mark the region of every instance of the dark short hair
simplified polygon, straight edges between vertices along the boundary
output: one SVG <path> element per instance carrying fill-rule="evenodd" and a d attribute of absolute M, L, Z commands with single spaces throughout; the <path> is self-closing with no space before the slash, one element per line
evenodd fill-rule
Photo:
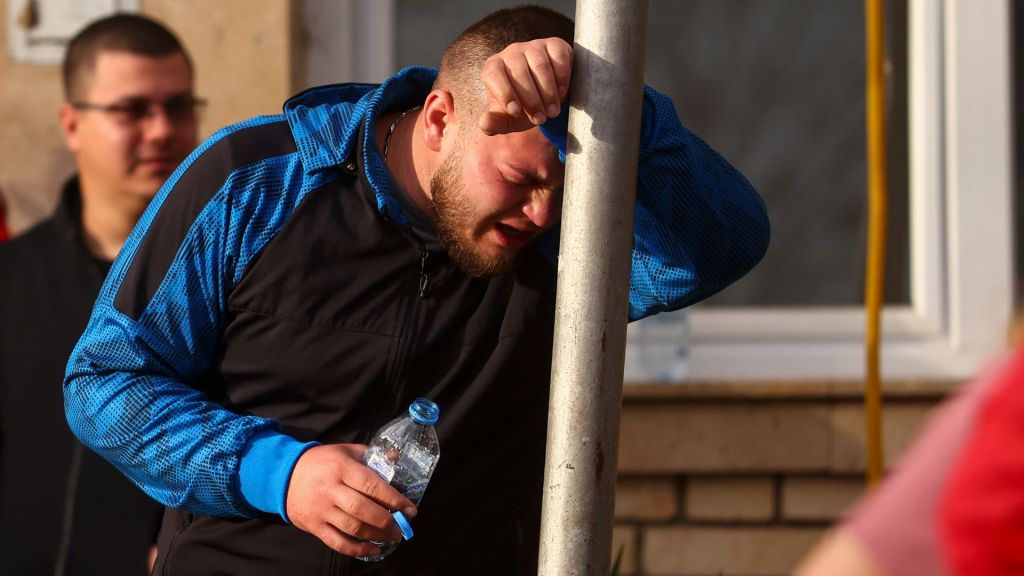
<path fill-rule="evenodd" d="M 62 68 L 64 91 L 67 102 L 80 97 L 94 70 L 98 54 L 102 52 L 126 52 L 147 57 L 156 58 L 178 53 L 182 54 L 191 75 L 193 66 L 190 57 L 177 37 L 164 25 L 148 17 L 132 14 L 116 14 L 92 22 L 74 36 L 68 44 Z"/>
<path fill-rule="evenodd" d="M 572 45 L 575 26 L 572 20 L 560 13 L 549 8 L 533 5 L 524 5 L 505 8 L 491 13 L 469 27 L 448 45 L 442 56 L 435 87 L 447 90 L 452 93 L 456 100 L 467 100 L 471 109 L 482 103 L 483 86 L 480 80 L 480 74 L 485 61 L 511 44 L 543 38 L 558 37 Z"/>

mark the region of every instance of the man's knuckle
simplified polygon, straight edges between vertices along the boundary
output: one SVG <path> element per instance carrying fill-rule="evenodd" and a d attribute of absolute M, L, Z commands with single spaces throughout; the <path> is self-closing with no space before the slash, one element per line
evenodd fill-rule
<path fill-rule="evenodd" d="M 373 499 L 377 500 L 381 499 L 384 494 L 384 488 L 375 476 L 371 478 L 366 478 L 364 481 L 361 492 Z"/>
<path fill-rule="evenodd" d="M 347 512 L 355 518 L 365 518 L 372 514 L 370 503 L 364 499 L 360 501 L 354 501 Z"/>
<path fill-rule="evenodd" d="M 350 517 L 340 522 L 341 526 L 337 527 L 346 534 L 356 537 L 362 537 L 365 533 L 365 525 L 357 519 Z"/>
<path fill-rule="evenodd" d="M 353 551 L 351 542 L 350 542 L 343 537 L 338 535 L 330 546 L 335 551 L 344 555 L 352 555 Z"/>
<path fill-rule="evenodd" d="M 339 534 L 325 526 L 320 530 L 319 530 L 314 534 L 326 545 L 333 550 L 340 551 L 339 548 L 343 543 Z"/>
<path fill-rule="evenodd" d="M 517 59 L 508 63 L 509 72 L 516 78 L 520 79 L 530 74 L 530 67 L 528 61 Z"/>
<path fill-rule="evenodd" d="M 492 75 L 496 73 L 500 73 L 504 68 L 504 64 L 494 56 L 492 56 L 486 60 L 482 68 L 483 76 Z"/>

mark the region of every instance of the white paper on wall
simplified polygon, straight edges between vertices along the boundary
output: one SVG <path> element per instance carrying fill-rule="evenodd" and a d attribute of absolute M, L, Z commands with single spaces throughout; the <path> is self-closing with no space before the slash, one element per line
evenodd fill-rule
<path fill-rule="evenodd" d="M 62 61 L 67 41 L 79 30 L 94 19 L 117 12 L 134 12 L 138 10 L 138 0 L 7 0 L 7 21 L 8 53 L 12 62 L 18 64 L 57 64 Z"/>

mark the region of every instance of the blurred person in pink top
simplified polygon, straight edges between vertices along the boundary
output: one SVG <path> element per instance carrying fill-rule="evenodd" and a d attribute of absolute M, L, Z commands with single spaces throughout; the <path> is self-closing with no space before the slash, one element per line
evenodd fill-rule
<path fill-rule="evenodd" d="M 852 507 L 845 518 L 811 551 L 795 574 L 799 576 L 986 576 L 1024 574 L 1024 345 L 1018 348 L 941 404 L 887 478 Z"/>

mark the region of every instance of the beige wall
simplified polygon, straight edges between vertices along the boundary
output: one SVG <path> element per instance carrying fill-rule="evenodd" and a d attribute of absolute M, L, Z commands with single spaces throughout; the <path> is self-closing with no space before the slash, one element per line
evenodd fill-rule
<path fill-rule="evenodd" d="M 192 55 L 196 68 L 197 92 L 211 101 L 200 128 L 204 138 L 221 126 L 257 115 L 278 113 L 284 99 L 291 95 L 301 73 L 299 46 L 297 0 L 141 0 L 141 11 L 165 22 L 177 33 Z M 49 214 L 55 204 L 60 184 L 74 169 L 73 158 L 66 152 L 56 122 L 61 93 L 59 66 L 12 64 L 7 54 L 7 0 L 0 0 L 0 190 L 9 206 L 8 222 L 16 235 Z"/>

